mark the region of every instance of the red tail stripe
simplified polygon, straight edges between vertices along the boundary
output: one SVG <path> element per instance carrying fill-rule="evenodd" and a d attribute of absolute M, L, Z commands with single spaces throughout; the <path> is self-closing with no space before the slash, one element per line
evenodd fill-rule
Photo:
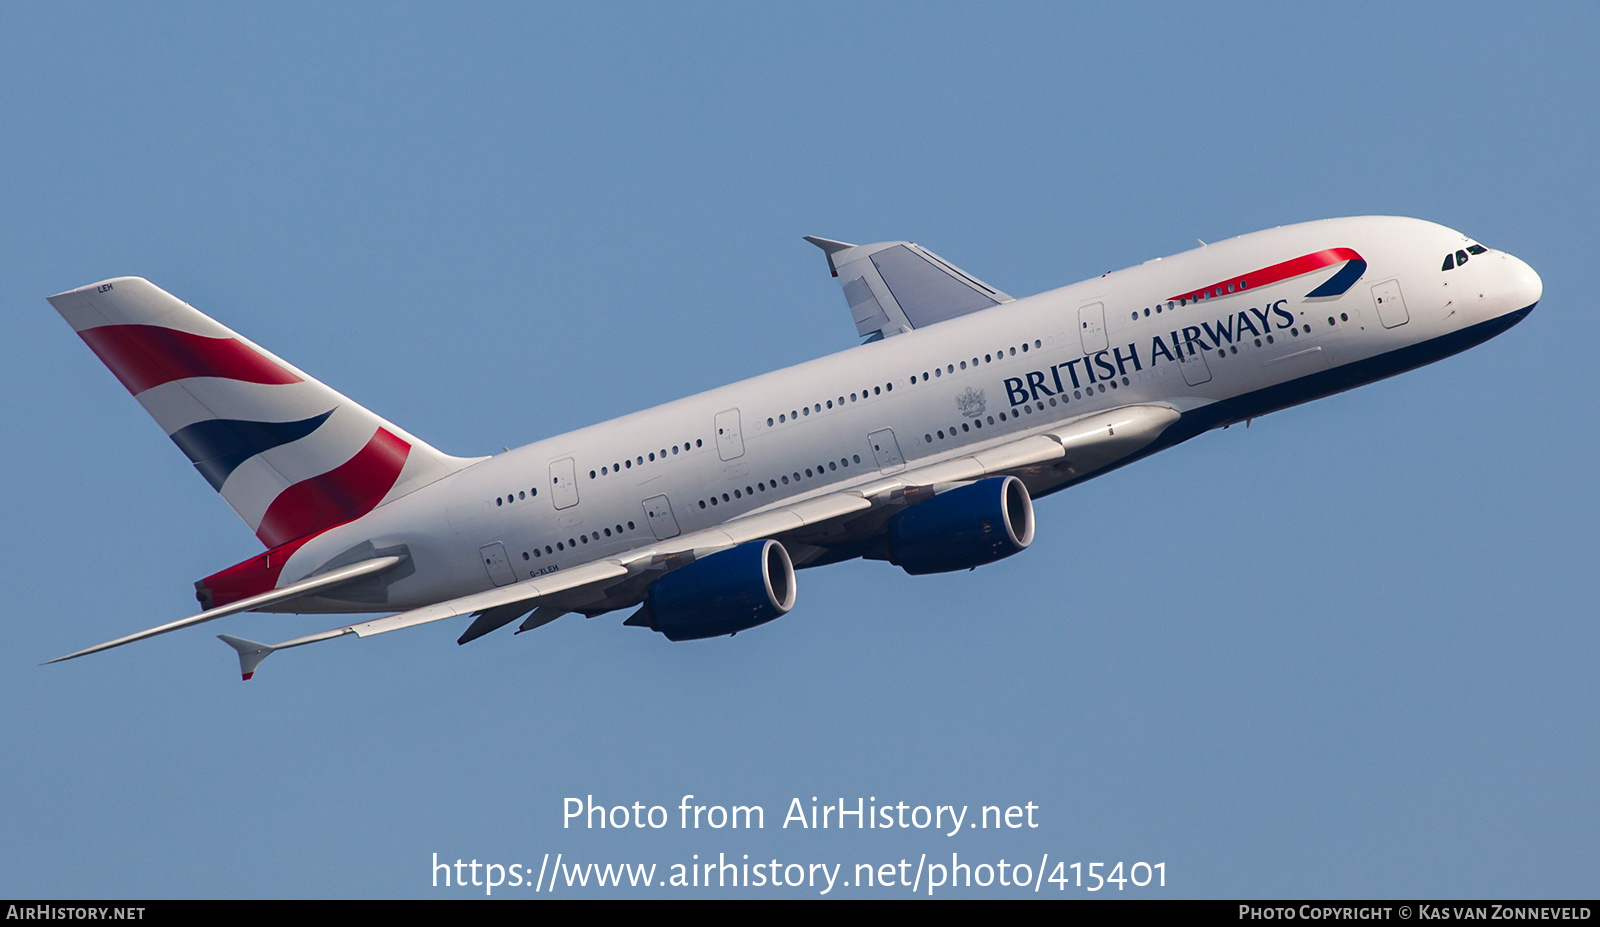
<path fill-rule="evenodd" d="M 307 537 L 296 540 L 211 575 L 196 584 L 199 589 L 210 594 L 209 608 L 223 606 L 275 589 L 281 571 L 294 552 L 311 538 Z"/>
<path fill-rule="evenodd" d="M 272 501 L 256 532 L 259 539 L 270 547 L 353 520 L 372 510 L 395 484 L 410 450 L 410 444 L 380 427 L 367 445 L 349 460 L 333 470 L 289 486 Z"/>
<path fill-rule="evenodd" d="M 1220 290 L 1222 295 L 1226 295 L 1231 285 L 1240 289 L 1264 286 L 1317 270 L 1347 260 L 1361 258 L 1357 252 L 1348 248 L 1335 248 L 1312 253 L 1218 282 L 1196 290 L 1169 297 L 1171 301 L 1205 299 L 1213 290 Z"/>
<path fill-rule="evenodd" d="M 286 384 L 300 382 L 301 378 L 235 338 L 212 338 L 159 326 L 125 324 L 104 326 L 82 330 L 79 335 L 131 393 L 136 394 L 170 381 L 194 377 L 218 377 L 263 384 Z"/>

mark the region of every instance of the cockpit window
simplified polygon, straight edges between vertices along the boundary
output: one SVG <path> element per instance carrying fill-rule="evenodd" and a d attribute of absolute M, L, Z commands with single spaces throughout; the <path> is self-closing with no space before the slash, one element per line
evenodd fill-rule
<path fill-rule="evenodd" d="M 1479 244 L 1471 243 L 1464 249 L 1447 254 L 1443 261 L 1441 271 L 1449 271 L 1468 262 L 1470 255 L 1481 255 L 1487 253 L 1488 249 Z"/>

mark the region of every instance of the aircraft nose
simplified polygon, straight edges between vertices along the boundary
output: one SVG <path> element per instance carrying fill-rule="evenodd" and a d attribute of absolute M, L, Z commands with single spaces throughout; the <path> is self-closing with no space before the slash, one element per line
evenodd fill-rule
<path fill-rule="evenodd" d="M 1508 275 L 1512 293 L 1515 297 L 1515 306 L 1519 309 L 1531 308 L 1542 298 L 1542 279 L 1526 262 L 1508 254 L 1506 256 Z"/>

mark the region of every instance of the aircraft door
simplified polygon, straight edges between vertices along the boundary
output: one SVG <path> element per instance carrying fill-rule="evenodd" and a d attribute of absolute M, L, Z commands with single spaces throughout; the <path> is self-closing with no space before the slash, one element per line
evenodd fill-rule
<path fill-rule="evenodd" d="M 579 503 L 578 488 L 574 460 L 570 457 L 550 463 L 550 481 L 551 497 L 555 508 L 559 510 L 574 506 Z"/>
<path fill-rule="evenodd" d="M 667 496 L 663 494 L 643 500 L 647 520 L 656 539 L 665 539 L 677 536 L 680 532 Z"/>
<path fill-rule="evenodd" d="M 715 421 L 719 456 L 723 461 L 733 460 L 743 455 L 744 451 L 740 429 L 739 410 L 735 408 L 716 414 Z"/>
<path fill-rule="evenodd" d="M 1191 386 L 1197 386 L 1211 380 L 1212 376 L 1203 350 L 1196 350 L 1193 345 L 1183 346 L 1179 345 L 1180 368 L 1187 384 Z"/>
<path fill-rule="evenodd" d="M 1379 317 L 1385 328 L 1394 328 L 1407 323 L 1409 316 L 1397 280 L 1389 280 L 1373 286 L 1371 291 Z"/>
<path fill-rule="evenodd" d="M 489 577 L 495 586 L 504 586 L 515 582 L 516 578 L 505 550 L 500 541 L 480 547 L 480 556 L 483 561 Z"/>
<path fill-rule="evenodd" d="M 896 471 L 904 467 L 905 462 L 891 427 L 869 433 L 869 438 L 877 464 L 884 473 Z"/>
<path fill-rule="evenodd" d="M 1108 345 L 1103 303 L 1097 302 L 1079 308 L 1081 342 L 1084 355 L 1088 356 L 1107 349 Z"/>

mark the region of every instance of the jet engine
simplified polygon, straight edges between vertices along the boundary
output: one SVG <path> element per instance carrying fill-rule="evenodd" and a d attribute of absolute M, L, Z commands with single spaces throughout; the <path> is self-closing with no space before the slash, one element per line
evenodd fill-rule
<path fill-rule="evenodd" d="M 969 569 L 996 561 L 1027 549 L 1034 536 L 1034 520 L 1031 498 L 1024 484 L 1015 475 L 985 479 L 938 495 L 896 514 L 888 523 L 888 560 L 914 575 Z"/>
<path fill-rule="evenodd" d="M 796 580 L 793 564 L 785 548 L 774 539 L 748 542 L 692 562 L 661 577 L 650 585 L 643 609 L 628 620 L 627 624 L 644 624 L 664 634 L 669 640 L 680 641 L 727 635 L 768 622 L 790 611 L 796 599 Z"/>

